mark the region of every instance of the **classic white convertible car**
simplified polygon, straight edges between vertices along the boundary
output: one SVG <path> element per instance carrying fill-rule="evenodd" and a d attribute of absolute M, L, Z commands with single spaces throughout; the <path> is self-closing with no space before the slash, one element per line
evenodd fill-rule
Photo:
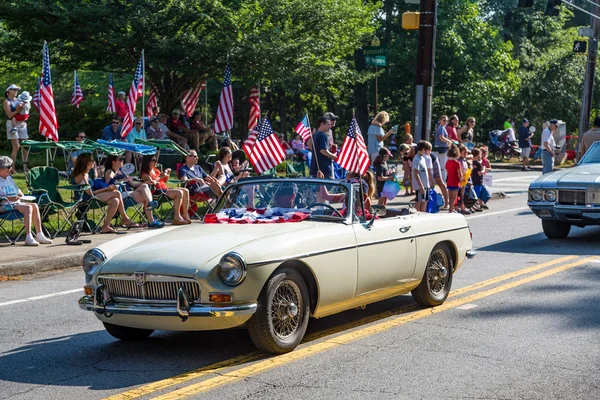
<path fill-rule="evenodd" d="M 363 184 L 314 179 L 249 178 L 229 187 L 219 201 L 214 214 L 208 214 L 202 223 L 145 232 L 111 241 L 87 252 L 82 263 L 86 279 L 86 295 L 79 300 L 80 308 L 94 312 L 110 334 L 122 340 L 144 339 L 155 330 L 212 330 L 246 326 L 255 345 L 268 352 L 281 353 L 293 350 L 303 338 L 310 316 L 318 318 L 411 292 L 418 303 L 424 306 L 435 306 L 444 302 L 450 290 L 453 275 L 467 257 L 473 257 L 471 234 L 466 219 L 460 214 L 424 214 L 409 209 L 395 210 L 376 209 L 377 218 L 363 211 Z"/>

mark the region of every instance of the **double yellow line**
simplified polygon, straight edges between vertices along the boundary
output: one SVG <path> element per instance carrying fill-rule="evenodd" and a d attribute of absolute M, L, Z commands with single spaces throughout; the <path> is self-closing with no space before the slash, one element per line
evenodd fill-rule
<path fill-rule="evenodd" d="M 117 400 L 136 399 L 189 381 L 216 374 L 217 376 L 154 398 L 163 400 L 183 398 L 211 390 L 219 386 L 234 382 L 285 364 L 314 355 L 339 346 L 437 313 L 445 311 L 558 273 L 591 262 L 596 257 L 590 257 L 577 260 L 579 256 L 567 256 L 549 262 L 543 263 L 471 285 L 451 292 L 448 298 L 453 298 L 550 267 L 567 262 L 571 262 L 521 279 L 510 282 L 454 300 L 450 300 L 437 307 L 426 309 L 420 309 L 414 305 L 397 308 L 323 331 L 314 333 L 306 336 L 304 342 L 310 342 L 336 333 L 389 318 L 379 323 L 361 328 L 293 351 L 283 355 L 268 358 L 264 353 L 254 352 L 206 366 L 192 371 L 136 388 L 107 398 L 106 400 Z M 248 363 L 252 365 L 226 371 L 233 367 Z M 409 314 L 405 313 L 418 310 Z"/>

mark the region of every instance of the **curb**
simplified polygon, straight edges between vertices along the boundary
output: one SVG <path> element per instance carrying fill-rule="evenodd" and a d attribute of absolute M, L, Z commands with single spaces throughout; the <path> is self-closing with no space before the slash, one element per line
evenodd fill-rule
<path fill-rule="evenodd" d="M 28 261 L 13 262 L 9 264 L 0 264 L 0 276 L 14 276 L 64 269 L 77 267 L 82 265 L 82 259 L 85 253 L 84 252 L 78 253 L 59 256 L 43 259 L 39 259 Z"/>

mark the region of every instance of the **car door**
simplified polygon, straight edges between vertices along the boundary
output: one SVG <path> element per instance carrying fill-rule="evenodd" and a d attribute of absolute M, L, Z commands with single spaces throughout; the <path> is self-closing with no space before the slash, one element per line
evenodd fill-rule
<path fill-rule="evenodd" d="M 357 244 L 358 264 L 358 272 L 356 296 L 376 290 L 396 286 L 406 282 L 412 277 L 414 271 L 416 255 L 416 242 L 412 225 L 415 220 L 414 215 L 376 219 L 370 228 L 367 223 L 354 223 L 353 226 Z"/>

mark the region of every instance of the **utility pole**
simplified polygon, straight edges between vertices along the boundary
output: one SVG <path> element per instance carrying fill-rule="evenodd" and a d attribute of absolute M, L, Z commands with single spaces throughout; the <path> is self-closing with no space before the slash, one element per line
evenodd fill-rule
<path fill-rule="evenodd" d="M 429 140 L 431 136 L 432 104 L 434 80 L 434 70 L 436 38 L 437 10 L 437 0 L 421 0 L 420 5 L 420 19 L 419 34 L 418 55 L 416 77 L 415 120 L 415 129 L 414 138 L 416 141 L 423 140 Z"/>
<path fill-rule="evenodd" d="M 598 46 L 598 41 L 600 30 L 600 20 L 597 18 L 600 17 L 600 7 L 595 2 L 592 9 L 591 23 L 592 35 L 589 40 L 588 49 L 588 54 L 582 100 L 579 125 L 579 131 L 577 143 L 577 158 L 579 161 L 580 155 L 580 151 L 582 136 L 589 129 L 590 121 L 590 116 L 592 104 L 593 90 L 595 74 Z"/>

